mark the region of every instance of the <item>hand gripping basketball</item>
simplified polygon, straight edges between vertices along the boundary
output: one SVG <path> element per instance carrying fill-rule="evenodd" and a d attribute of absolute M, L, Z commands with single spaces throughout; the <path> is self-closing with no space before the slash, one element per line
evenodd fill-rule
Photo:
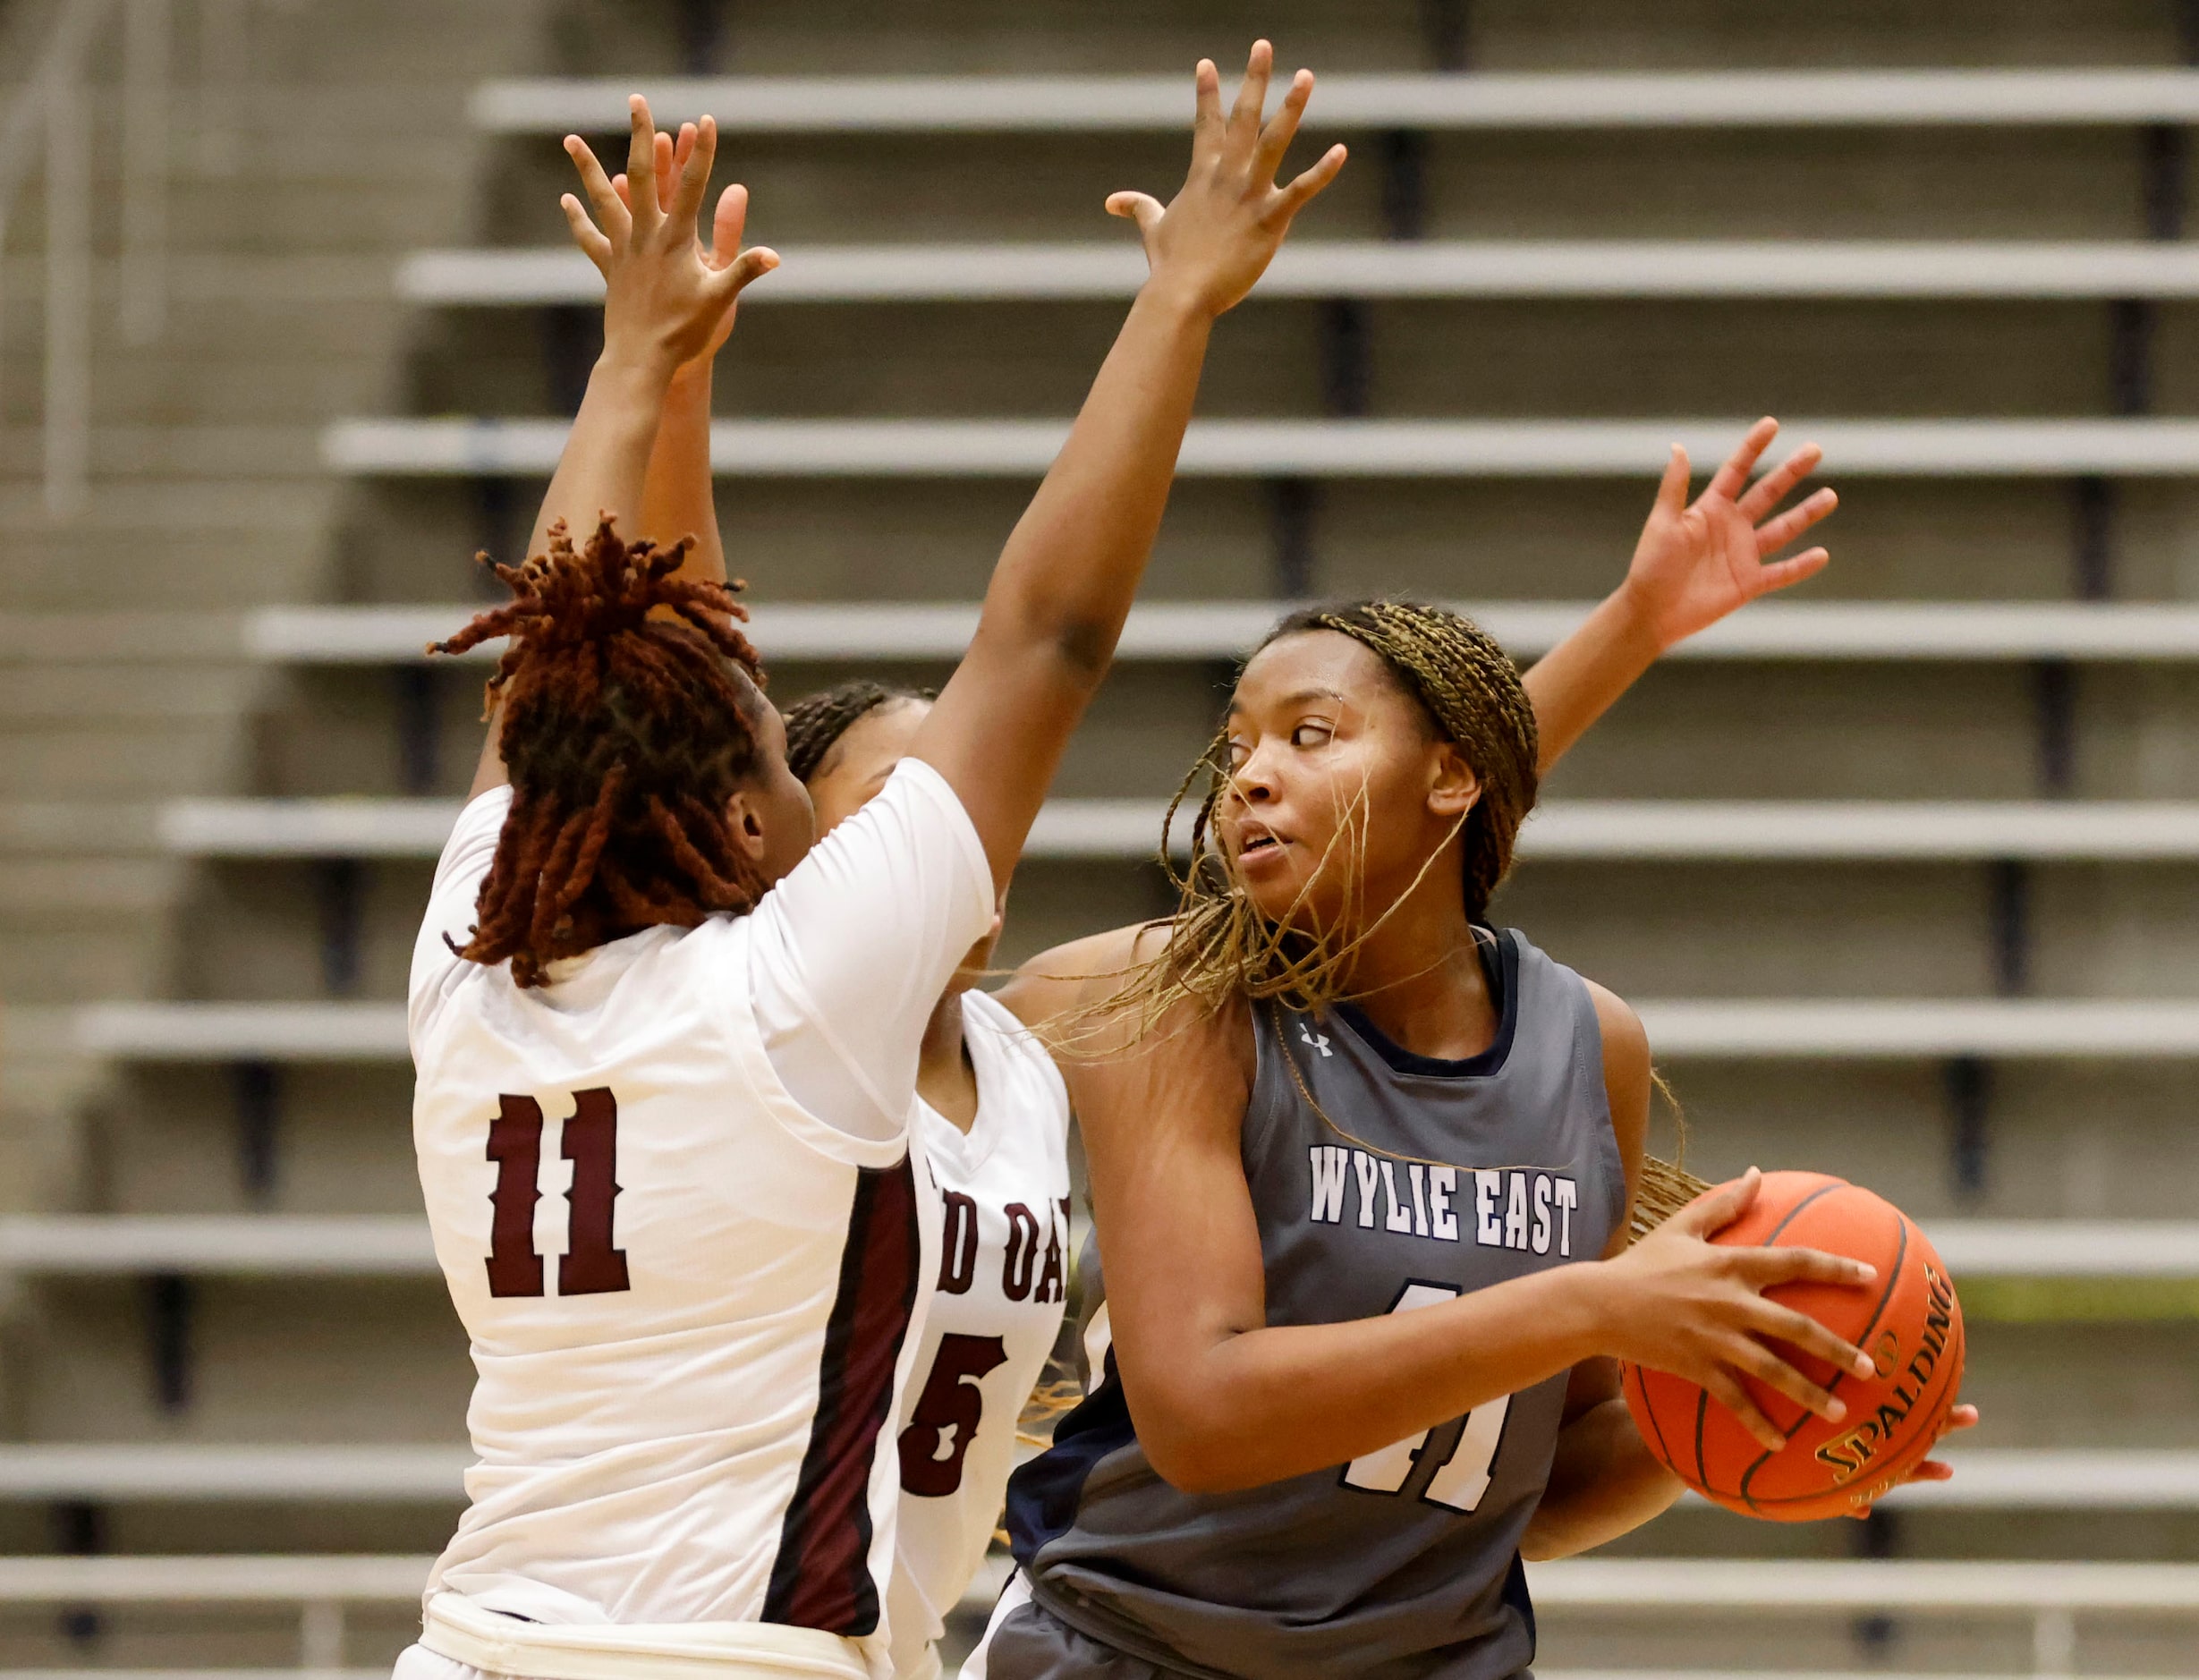
<path fill-rule="evenodd" d="M 1944 1432 L 1974 1422 L 1974 1409 L 1956 1405 L 1965 1362 L 1965 1326 L 1950 1276 L 1927 1237 L 1897 1208 L 1864 1188 L 1820 1174 L 1785 1172 L 1747 1179 L 1706 1196 L 1673 1223 L 1689 1225 L 1682 1238 L 1734 1256 L 1766 1294 L 1762 1305 L 1783 1319 L 1761 1319 L 1745 1339 L 1758 1344 L 1755 1355 L 1728 1362 L 1715 1384 L 1648 1358 L 1622 1366 L 1626 1401 L 1647 1450 L 1702 1496 L 1743 1514 L 1779 1522 L 1867 1515 L 1873 1501 L 1908 1480 L 1943 1480 L 1949 1469 L 1927 1457 Z M 1784 1254 L 1796 1257 L 1788 1268 L 1768 1265 Z M 1766 1336 L 1779 1345 L 1780 1360 L 1760 1344 Z"/>
<path fill-rule="evenodd" d="M 1768 1451 L 1779 1451 L 1787 1438 L 1751 1396 L 1743 1378 L 1753 1379 L 1830 1422 L 1845 1418 L 1846 1404 L 1765 1343 L 1765 1337 L 1864 1379 L 1873 1371 L 1870 1356 L 1809 1316 L 1763 1297 L 1766 1288 L 1804 1282 L 1863 1288 L 1877 1280 L 1877 1268 L 1862 1261 L 1808 1248 L 1726 1246 L 1709 1240 L 1745 1214 L 1759 1198 L 1762 1175 L 1753 1167 L 1743 1177 L 1707 1192 L 1615 1260 L 1606 1345 L 1610 1354 L 1626 1362 L 1669 1373 L 1700 1387 L 1728 1408 Z"/>

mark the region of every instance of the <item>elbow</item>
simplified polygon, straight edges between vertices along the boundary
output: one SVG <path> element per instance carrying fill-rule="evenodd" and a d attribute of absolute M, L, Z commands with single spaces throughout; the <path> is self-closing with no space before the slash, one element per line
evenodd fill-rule
<path fill-rule="evenodd" d="M 1165 1430 L 1150 1433 L 1141 1428 L 1139 1443 L 1154 1472 L 1178 1492 L 1189 1495 L 1208 1495 L 1234 1491 L 1245 1484 L 1231 1477 L 1221 1454 L 1215 1450 L 1215 1443 L 1201 1438 L 1194 1430 Z"/>
<path fill-rule="evenodd" d="M 1189 1495 L 1215 1495 L 1242 1490 L 1260 1484 L 1262 1478 L 1249 1473 L 1232 1447 L 1224 1411 L 1210 1404 L 1194 1409 L 1164 1403 L 1158 1406 L 1133 1408 L 1140 1447 L 1155 1472 L 1177 1491 Z"/>

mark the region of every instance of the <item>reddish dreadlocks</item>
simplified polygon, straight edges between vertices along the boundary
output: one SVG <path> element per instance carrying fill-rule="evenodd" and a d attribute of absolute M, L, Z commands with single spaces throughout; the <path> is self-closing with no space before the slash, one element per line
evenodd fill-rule
<path fill-rule="evenodd" d="M 458 655 L 495 636 L 511 638 L 486 692 L 488 715 L 502 708 L 499 744 L 514 796 L 477 904 L 477 924 L 459 955 L 488 965 L 508 960 L 518 986 L 542 986 L 547 964 L 651 925 L 696 926 L 715 912 L 750 910 L 768 887 L 732 832 L 727 804 L 757 767 L 760 664 L 735 623 L 748 617 L 728 585 L 675 577 L 689 545 L 623 544 L 607 517 L 582 552 L 575 551 L 562 521 L 551 529 L 548 554 L 493 569 L 514 596 L 429 651 Z"/>

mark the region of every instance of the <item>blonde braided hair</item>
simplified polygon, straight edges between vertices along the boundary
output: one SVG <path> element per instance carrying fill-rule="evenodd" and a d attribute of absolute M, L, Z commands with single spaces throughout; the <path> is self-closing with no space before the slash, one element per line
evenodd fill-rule
<path fill-rule="evenodd" d="M 1370 928 L 1338 941 L 1325 929 L 1307 929 L 1267 920 L 1209 841 L 1217 807 L 1229 783 L 1226 724 L 1179 785 L 1164 819 L 1160 859 L 1179 897 L 1165 947 L 1154 959 L 1126 970 L 1119 989 L 1048 1030 L 1053 1047 L 1074 1056 L 1085 1037 L 1127 1022 L 1132 1044 L 1149 1037 L 1183 1005 L 1203 1017 L 1234 997 L 1274 1003 L 1295 1013 L 1317 1013 L 1345 997 L 1350 957 Z M 1482 793 L 1458 829 L 1467 921 L 1485 921 L 1490 899 L 1510 869 L 1518 828 L 1534 806 L 1539 788 L 1539 737 L 1533 709 L 1515 664 L 1495 640 L 1468 617 L 1440 607 L 1393 598 L 1305 608 L 1286 617 L 1263 639 L 1255 653 L 1287 635 L 1326 630 L 1346 635 L 1371 650 L 1416 700 L 1438 732 L 1458 747 L 1480 780 Z M 1633 1219 L 1636 1235 L 1662 1222 L 1706 1186 L 1678 1167 L 1652 1158 L 1645 1159 Z M 1192 819 L 1189 868 L 1176 869 L 1167 842 L 1176 817 L 1203 775 L 1207 779 Z M 1355 844 L 1355 821 L 1342 829 Z"/>

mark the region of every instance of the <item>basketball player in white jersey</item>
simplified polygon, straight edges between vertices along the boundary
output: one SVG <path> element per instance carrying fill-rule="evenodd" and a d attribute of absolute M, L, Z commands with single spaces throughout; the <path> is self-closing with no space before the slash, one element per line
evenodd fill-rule
<path fill-rule="evenodd" d="M 951 981 L 929 1025 L 920 1060 L 918 1129 L 946 1207 L 939 1270 L 898 1433 L 902 1498 L 889 1603 L 895 1672 L 903 1680 L 930 1680 L 940 1671 L 936 1645 L 951 1611 L 979 1573 L 998 1523 L 1023 1413 L 1054 1350 L 1064 1315 L 1072 1262 L 1067 1089 L 1047 1048 L 975 982 L 989 964 L 1000 924 L 997 919 Z M 931 710 L 929 696 L 858 680 L 808 698 L 788 710 L 789 765 L 811 790 L 820 834 L 859 810 L 886 785 Z"/>
<path fill-rule="evenodd" d="M 667 213 L 658 195 L 658 136 L 635 98 L 626 202 L 577 137 L 567 138 L 594 214 L 566 199 L 576 238 L 607 277 L 605 346 L 547 496 L 526 566 L 499 570 L 514 598 L 444 647 L 508 635 L 475 793 L 440 862 L 409 987 L 416 1148 L 435 1245 L 477 1362 L 469 1511 L 431 1577 L 421 1642 L 399 1660 L 403 1680 L 788 1674 L 884 1677 L 899 1455 L 887 1444 L 938 1260 L 938 1202 L 909 1129 L 923 1026 L 962 955 L 985 931 L 1069 732 L 1105 670 L 1157 528 L 1213 321 L 1256 281 L 1297 211 L 1337 174 L 1341 147 L 1283 189 L 1271 182 L 1312 87 L 1301 72 L 1272 123 L 1260 120 L 1270 54 L 1259 45 L 1233 112 L 1201 64 L 1192 172 L 1170 206 L 1132 193 L 1109 205 L 1139 223 L 1152 270 L 1058 460 L 1001 556 L 973 644 L 881 793 L 813 847 L 813 817 L 713 556 L 622 545 L 610 514 L 640 505 L 675 379 L 713 344 L 741 287 L 776 264 L 770 252 L 735 253 L 741 203 L 729 193 L 710 252 L 693 238 L 715 139 L 701 123 Z M 602 522 L 581 553 L 565 523 Z"/>

